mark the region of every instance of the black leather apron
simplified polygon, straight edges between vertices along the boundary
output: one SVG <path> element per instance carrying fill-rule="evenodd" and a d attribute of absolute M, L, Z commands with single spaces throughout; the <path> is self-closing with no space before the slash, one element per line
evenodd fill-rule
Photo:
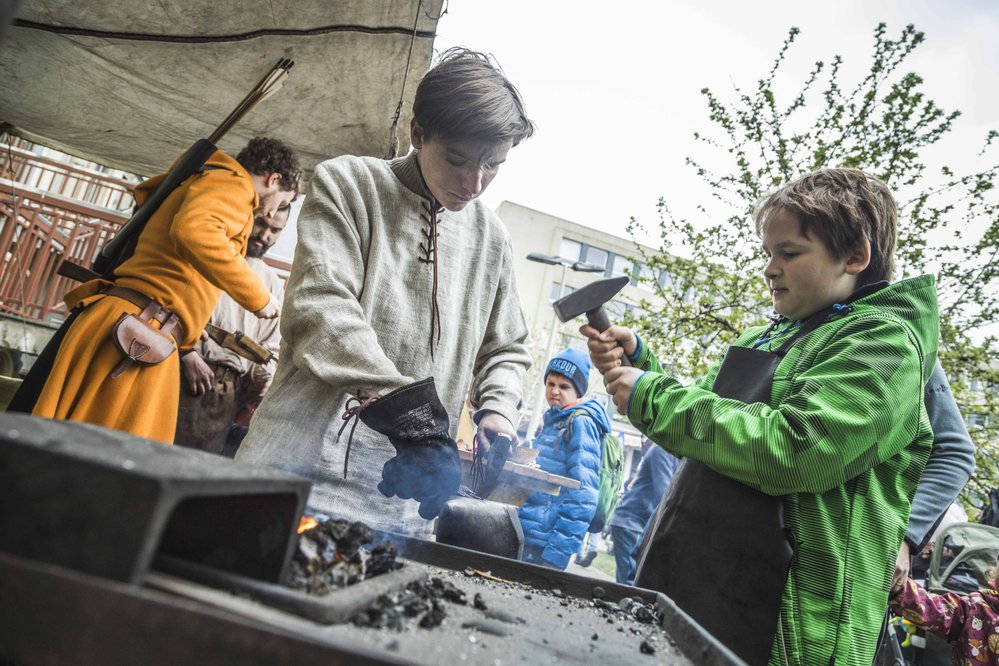
<path fill-rule="evenodd" d="M 780 602 L 794 550 L 794 536 L 784 527 L 782 498 L 767 495 L 712 470 L 704 463 L 688 458 L 682 464 L 652 518 L 640 549 L 636 586 L 663 592 L 714 636 L 749 664 L 767 664 L 780 613 Z M 814 315 L 775 352 L 731 346 L 726 354 L 711 390 L 718 395 L 750 403 L 770 404 L 773 374 L 787 352 L 799 339 L 823 323 L 832 309 Z"/>

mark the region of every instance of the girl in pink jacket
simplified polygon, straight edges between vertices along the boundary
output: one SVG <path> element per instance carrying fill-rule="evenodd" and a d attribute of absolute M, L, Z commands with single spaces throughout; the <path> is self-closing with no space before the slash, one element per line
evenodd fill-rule
<path fill-rule="evenodd" d="M 994 589 L 983 589 L 965 595 L 951 592 L 939 594 L 930 593 L 910 578 L 888 601 L 894 613 L 928 632 L 938 635 L 953 645 L 952 663 L 961 666 L 984 664 L 999 666 L 999 593 Z M 992 588 L 996 587 L 999 582 L 999 566 L 993 572 Z"/>

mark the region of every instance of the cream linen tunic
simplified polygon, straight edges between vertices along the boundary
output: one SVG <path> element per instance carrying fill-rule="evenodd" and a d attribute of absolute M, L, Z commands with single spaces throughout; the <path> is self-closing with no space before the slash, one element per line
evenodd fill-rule
<path fill-rule="evenodd" d="M 374 527 L 417 536 L 428 536 L 431 524 L 418 516 L 416 501 L 384 497 L 377 489 L 383 464 L 395 453 L 387 439 L 358 422 L 351 449 L 347 479 L 343 475 L 347 431 L 336 441 L 346 400 L 357 393 L 380 394 L 433 375 L 440 398 L 451 418 L 451 435 L 455 434 L 466 395 L 479 416 L 485 410 L 495 411 L 517 424 L 524 372 L 530 366 L 529 336 L 515 286 L 511 242 L 499 219 L 478 200 L 459 212 L 438 212 L 437 289 L 440 341 L 431 355 L 434 262 L 427 261 L 428 207 L 433 202 L 420 174 L 414 153 L 391 162 L 369 157 L 344 156 L 322 163 L 315 170 L 298 224 L 298 242 L 281 316 L 282 356 L 271 389 L 256 412 L 236 459 L 300 474 L 314 481 L 309 503 L 310 511 L 367 522 Z"/>

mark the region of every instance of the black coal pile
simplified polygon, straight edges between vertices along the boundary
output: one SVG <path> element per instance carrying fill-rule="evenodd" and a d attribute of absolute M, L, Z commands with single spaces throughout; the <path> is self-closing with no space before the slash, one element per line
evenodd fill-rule
<path fill-rule="evenodd" d="M 661 616 L 653 604 L 643 602 L 629 597 L 625 597 L 615 604 L 603 600 L 603 589 L 597 585 L 593 592 L 593 606 L 604 611 L 604 617 L 609 618 L 615 615 L 628 617 L 642 624 L 660 624 Z"/>
<path fill-rule="evenodd" d="M 398 631 L 404 630 L 411 624 L 416 624 L 419 628 L 430 629 L 439 626 L 447 615 L 444 603 L 446 601 L 464 606 L 468 604 L 466 593 L 451 583 L 432 576 L 428 581 L 414 581 L 399 593 L 388 595 L 381 595 L 376 602 L 356 615 L 351 621 L 357 626 L 392 629 Z M 481 599 L 477 598 L 476 608 L 481 603 Z"/>
<path fill-rule="evenodd" d="M 497 572 L 479 568 L 451 569 L 411 560 L 406 566 L 426 570 L 428 578 L 388 592 L 365 606 L 358 606 L 350 621 L 323 629 L 329 636 L 344 640 L 360 640 L 367 645 L 405 656 L 406 663 L 499 665 L 569 663 L 620 664 L 664 664 L 690 666 L 696 663 L 725 663 L 702 658 L 708 650 L 691 631 L 683 634 L 684 647 L 665 629 L 660 606 L 645 592 L 636 590 L 636 596 L 621 598 L 619 587 L 605 588 L 597 580 L 592 587 L 575 578 L 560 587 L 558 579 L 546 579 L 544 588 L 535 581 L 504 578 L 517 570 L 509 567 Z M 692 661 L 687 652 L 698 657 Z"/>
<path fill-rule="evenodd" d="M 342 520 L 320 521 L 315 527 L 300 534 L 289 570 L 288 585 L 295 589 L 305 590 L 308 594 L 320 596 L 366 579 L 401 568 L 402 563 L 397 561 L 397 549 L 389 540 L 370 548 L 365 547 L 373 541 L 371 529 L 365 523 Z"/>
<path fill-rule="evenodd" d="M 661 616 L 655 605 L 628 596 L 615 603 L 605 601 L 605 590 L 598 585 L 593 588 L 590 601 L 569 597 L 559 589 L 539 590 L 493 577 L 489 573 L 467 568 L 463 574 L 474 589 L 486 583 L 521 595 L 526 605 L 503 603 L 521 612 L 512 612 L 487 602 L 480 592 L 469 593 L 445 578 L 456 576 L 455 572 L 441 572 L 441 576 L 432 576 L 426 581 L 415 581 L 398 593 L 382 595 L 376 601 L 350 619 L 354 626 L 400 632 L 413 628 L 433 629 L 445 622 L 452 604 L 464 607 L 458 614 L 461 628 L 498 637 L 510 636 L 522 630 L 515 628 L 539 620 L 534 611 L 538 603 L 546 606 L 545 620 L 566 623 L 562 631 L 571 631 L 574 623 L 570 618 L 584 620 L 580 613 L 596 614 L 603 622 L 614 627 L 617 633 L 629 633 L 640 639 L 639 651 L 645 654 L 654 654 L 664 645 L 675 646 L 675 642 L 660 633 Z M 599 639 L 599 634 L 592 633 L 591 648 Z M 548 644 L 548 638 L 541 638 L 544 644 Z"/>

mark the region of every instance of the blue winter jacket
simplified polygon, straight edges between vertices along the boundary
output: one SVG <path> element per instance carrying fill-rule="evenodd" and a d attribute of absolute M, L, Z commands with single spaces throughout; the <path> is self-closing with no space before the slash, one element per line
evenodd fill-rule
<path fill-rule="evenodd" d="M 519 513 L 526 543 L 543 549 L 542 558 L 553 566 L 562 569 L 566 568 L 572 555 L 579 549 L 596 509 L 602 453 L 602 439 L 611 429 L 609 418 L 603 405 L 594 398 L 562 409 L 552 407 L 544 414 L 543 428 L 532 446 L 540 451 L 536 462 L 544 471 L 578 480 L 581 487 L 577 490 L 562 489 L 558 497 L 539 492 L 533 493 L 522 506 Z M 581 410 L 586 413 L 574 417 L 569 428 L 570 417 Z"/>

